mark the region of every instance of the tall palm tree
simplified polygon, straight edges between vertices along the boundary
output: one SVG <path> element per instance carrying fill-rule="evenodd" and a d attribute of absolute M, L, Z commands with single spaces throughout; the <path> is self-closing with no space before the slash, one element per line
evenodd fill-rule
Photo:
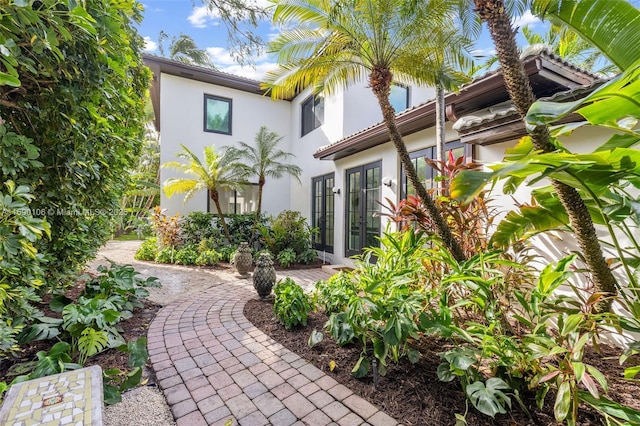
<path fill-rule="evenodd" d="M 237 150 L 237 154 L 248 168 L 249 172 L 249 176 L 257 176 L 258 180 L 258 202 L 250 244 L 252 246 L 261 213 L 263 190 L 267 178 L 279 179 L 288 174 L 294 177 L 301 183 L 300 176 L 302 169 L 297 165 L 285 163 L 296 156 L 292 154 L 276 148 L 283 138 L 275 132 L 269 131 L 266 126 L 262 126 L 256 135 L 255 140 L 255 146 L 253 146 L 241 141 L 237 143 L 237 147 L 229 148 L 230 149 Z"/>
<path fill-rule="evenodd" d="M 408 177 L 436 225 L 438 233 L 456 259 L 465 260 L 464 252 L 418 176 L 397 126 L 394 109 L 389 100 L 390 89 L 393 81 L 418 84 L 435 84 L 437 72 L 446 75 L 453 74 L 449 66 L 457 56 L 461 38 L 454 28 L 450 12 L 451 2 L 447 0 L 428 2 L 422 7 L 409 7 L 407 0 L 349 0 L 333 2 L 322 0 L 280 0 L 274 6 L 274 22 L 286 25 L 294 22 L 296 27 L 283 31 L 270 45 L 270 50 L 278 54 L 279 69 L 267 74 L 264 85 L 275 98 L 290 97 L 309 87 L 316 93 L 324 91 L 328 94 L 362 80 L 366 77 L 381 109 L 384 122 Z M 444 53 L 451 61 L 439 61 L 434 52 L 441 52 L 444 45 L 448 47 Z M 439 32 L 441 36 L 434 39 L 425 33 L 426 28 Z M 444 38 L 448 43 L 442 44 Z"/>
<path fill-rule="evenodd" d="M 205 50 L 199 48 L 193 38 L 185 34 L 182 33 L 178 36 L 172 36 L 170 42 L 167 57 L 173 60 L 188 64 L 198 65 L 214 69 L 216 68 L 211 59 Z M 171 37 L 166 33 L 162 30 L 159 35 L 158 45 L 161 55 L 165 57 L 165 52 L 163 42 Z"/>
<path fill-rule="evenodd" d="M 231 237 L 220 203 L 220 191 L 235 190 L 247 183 L 248 168 L 239 162 L 240 158 L 238 152 L 234 150 L 226 150 L 221 154 L 216 153 L 214 145 L 204 148 L 204 162 L 185 146 L 181 145 L 183 151 L 177 154 L 177 157 L 186 160 L 186 163 L 176 161 L 165 163 L 162 167 L 171 168 L 180 171 L 189 176 L 188 178 L 168 178 L 163 185 L 163 190 L 168 197 L 181 193 L 185 194 L 185 202 L 199 191 L 206 190 L 216 207 L 219 219 L 227 239 L 231 243 Z"/>
<path fill-rule="evenodd" d="M 503 0 L 474 0 L 475 9 L 482 21 L 487 23 L 490 35 L 496 47 L 497 55 L 501 65 L 505 83 L 508 92 L 516 108 L 523 119 L 531 105 L 536 101 L 535 97 L 522 63 L 519 58 L 519 52 L 509 12 Z M 552 179 L 552 184 L 570 219 L 570 223 L 593 278 L 596 289 L 611 296 L 616 294 L 616 282 L 611 270 L 604 257 L 592 219 L 584 202 L 575 188 Z M 539 125 L 528 129 L 535 148 L 543 152 L 554 152 L 556 148 L 551 139 L 548 126 L 544 125 Z M 568 1 L 559 0 L 555 2 L 576 3 L 576 0 Z M 584 0 L 583 3 L 595 3 L 597 0 Z M 609 303 L 600 305 L 600 309 L 606 309 Z"/>

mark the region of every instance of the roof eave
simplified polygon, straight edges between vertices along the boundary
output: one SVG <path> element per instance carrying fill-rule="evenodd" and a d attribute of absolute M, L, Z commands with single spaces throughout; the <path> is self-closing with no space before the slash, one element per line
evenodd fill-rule
<path fill-rule="evenodd" d="M 523 63 L 526 75 L 530 78 L 534 75 L 538 75 L 546 80 L 572 88 L 593 83 L 596 77 L 557 60 L 540 55 L 527 58 Z M 383 121 L 373 126 L 320 149 L 314 153 L 314 158 L 325 160 L 335 160 L 346 157 L 370 148 L 389 142 L 388 131 Z M 458 93 L 450 93 L 445 96 L 446 114 L 449 121 L 456 122 L 458 113 L 462 110 L 465 115 L 474 109 L 464 110 L 463 106 L 481 95 L 497 91 L 505 91 L 506 99 L 496 99 L 495 104 L 508 99 L 504 85 L 503 75 L 501 71 L 494 71 L 481 78 L 466 85 Z M 435 100 L 416 107 L 408 112 L 399 114 L 397 118 L 398 129 L 405 136 L 435 125 Z M 520 128 L 512 134 L 521 134 Z M 489 143 L 496 143 L 502 141 L 497 139 Z M 494 129 L 504 127 L 502 123 Z M 511 122 L 511 126 L 515 129 L 516 124 Z M 412 126 L 407 125 L 412 122 Z"/>

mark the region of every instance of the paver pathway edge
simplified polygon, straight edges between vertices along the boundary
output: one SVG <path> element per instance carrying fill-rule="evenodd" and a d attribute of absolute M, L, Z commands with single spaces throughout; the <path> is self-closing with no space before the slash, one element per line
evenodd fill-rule
<path fill-rule="evenodd" d="M 327 425 L 372 425 L 377 426 L 398 425 L 395 420 L 311 364 L 272 339 L 244 318 L 243 309 L 249 299 L 257 297 L 249 280 L 237 279 L 210 288 L 202 292 L 189 295 L 163 308 L 148 327 L 148 352 L 158 383 L 164 393 L 178 426 L 223 425 L 229 424 L 245 426 L 273 425 L 277 426 L 304 425 L 318 426 Z M 329 276 L 319 271 L 306 270 L 289 273 L 296 282 L 304 286 Z"/>

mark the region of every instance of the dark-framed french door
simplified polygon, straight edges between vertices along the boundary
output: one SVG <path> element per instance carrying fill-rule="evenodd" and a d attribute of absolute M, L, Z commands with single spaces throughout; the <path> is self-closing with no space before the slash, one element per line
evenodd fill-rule
<path fill-rule="evenodd" d="M 375 214 L 379 209 L 379 203 L 381 192 L 381 161 L 372 163 L 346 170 L 345 226 L 345 255 L 352 256 L 361 253 L 364 247 L 377 246 L 379 243 L 376 237 L 380 237 L 381 227 L 380 216 Z"/>
<path fill-rule="evenodd" d="M 335 206 L 334 199 L 335 195 L 333 191 L 335 184 L 335 177 L 333 172 L 329 174 L 312 178 L 312 224 L 319 229 L 319 233 L 314 237 L 313 248 L 317 250 L 333 253 L 334 248 L 335 220 Z"/>

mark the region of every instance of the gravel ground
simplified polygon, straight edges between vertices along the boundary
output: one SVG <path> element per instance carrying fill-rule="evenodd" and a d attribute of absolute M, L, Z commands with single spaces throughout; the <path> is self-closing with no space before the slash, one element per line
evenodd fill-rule
<path fill-rule="evenodd" d="M 110 241 L 100 250 L 96 259 L 87 265 L 89 269 L 95 271 L 98 265 L 109 265 L 109 261 L 121 264 L 131 264 L 140 274 L 144 278 L 153 276 L 158 277 L 162 285 L 162 288 L 149 288 L 150 294 L 149 300 L 164 306 L 190 293 L 198 292 L 227 280 L 233 277 L 231 271 L 209 270 L 184 267 L 173 265 L 159 265 L 136 261 L 133 256 L 141 241 Z M 173 416 L 160 389 L 155 386 L 140 386 L 122 394 L 122 402 L 105 407 L 103 414 L 104 426 L 175 426 Z M 147 372 L 143 377 L 150 377 Z"/>

